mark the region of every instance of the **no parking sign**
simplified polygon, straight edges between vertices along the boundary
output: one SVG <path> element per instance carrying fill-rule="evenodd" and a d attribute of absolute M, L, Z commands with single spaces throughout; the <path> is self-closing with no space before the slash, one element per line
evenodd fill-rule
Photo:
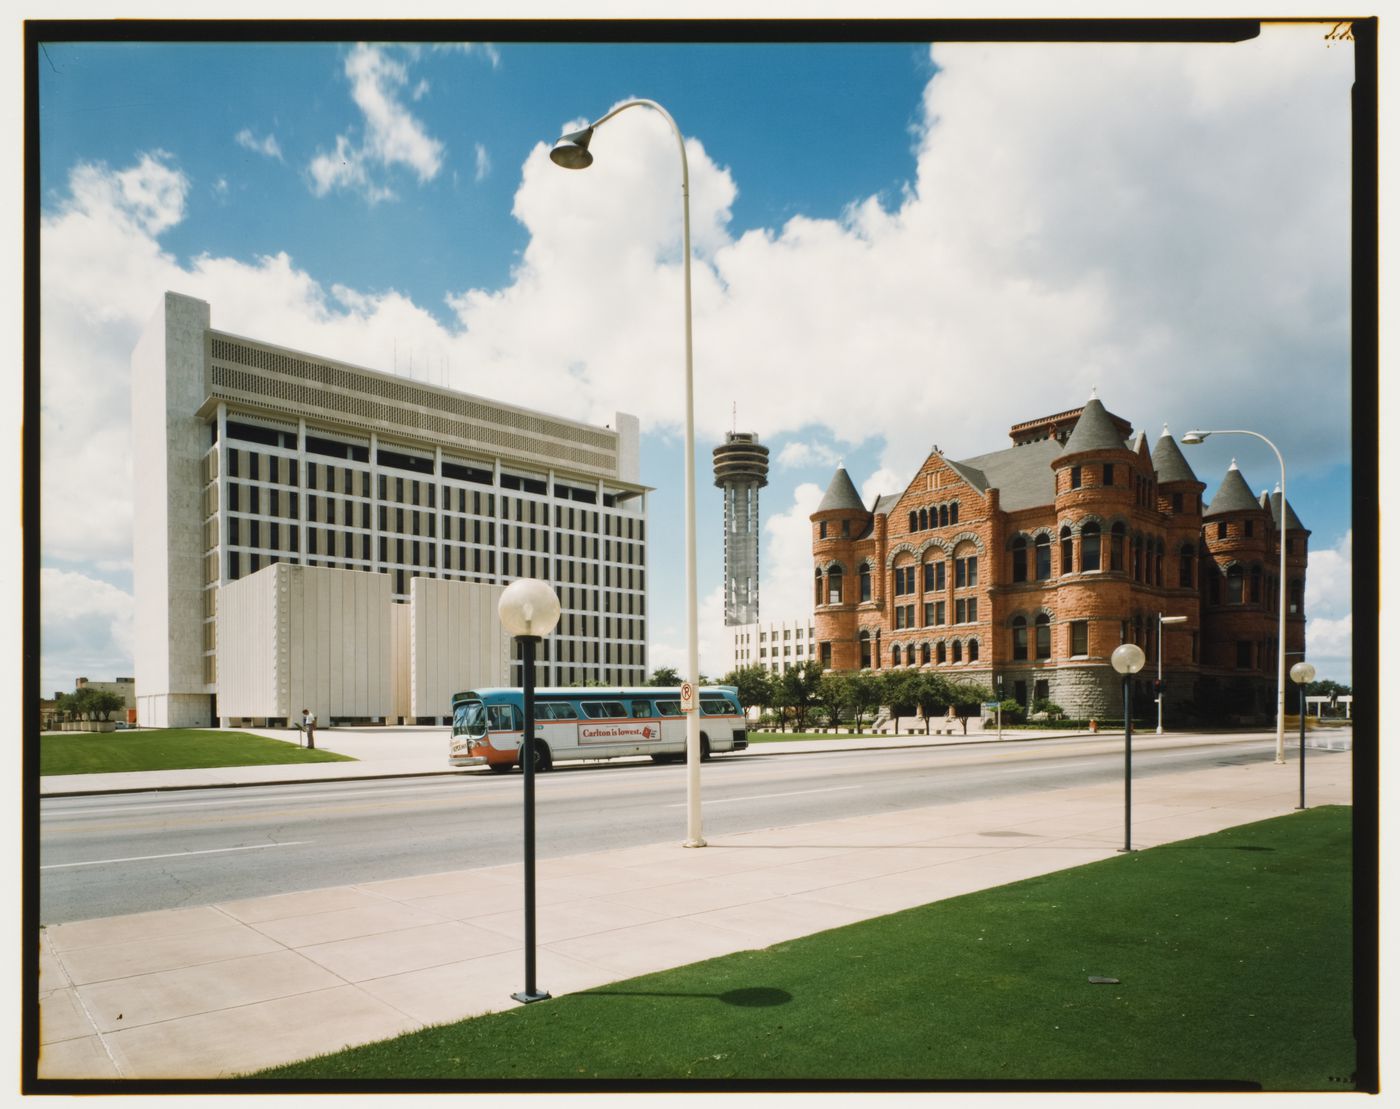
<path fill-rule="evenodd" d="M 683 713 L 694 712 L 696 709 L 695 692 L 694 686 L 689 682 L 684 682 L 681 687 L 681 707 Z"/>

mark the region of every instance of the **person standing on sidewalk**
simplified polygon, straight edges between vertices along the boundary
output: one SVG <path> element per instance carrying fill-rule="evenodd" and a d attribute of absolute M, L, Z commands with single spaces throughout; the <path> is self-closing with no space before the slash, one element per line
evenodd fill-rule
<path fill-rule="evenodd" d="M 316 719 L 315 714 L 304 708 L 302 719 L 302 726 L 307 739 L 307 747 L 315 749 L 314 734 Z"/>

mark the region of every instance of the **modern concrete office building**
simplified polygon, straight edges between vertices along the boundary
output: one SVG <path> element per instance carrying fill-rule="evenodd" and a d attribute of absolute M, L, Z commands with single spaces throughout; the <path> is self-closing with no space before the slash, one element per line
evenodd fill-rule
<path fill-rule="evenodd" d="M 335 596 L 358 598 L 365 651 L 388 629 L 394 648 L 381 660 L 391 693 L 363 703 L 347 684 L 311 706 L 321 720 L 442 717 L 449 711 L 434 683 L 484 684 L 502 678 L 502 663 L 488 634 L 450 635 L 442 619 L 474 620 L 505 583 L 523 576 L 550 581 L 564 611 L 558 629 L 539 649 L 541 684 L 642 682 L 646 674 L 646 488 L 641 483 L 637 418 L 619 413 L 611 429 L 547 415 L 213 329 L 209 303 L 168 292 L 132 353 L 135 501 L 136 687 L 139 723 L 149 726 L 199 726 L 246 715 L 220 706 L 221 674 L 238 675 L 240 709 L 248 708 L 245 686 L 272 679 L 239 653 L 293 643 L 287 631 L 258 639 L 241 624 L 236 642 L 220 642 L 221 591 L 272 566 L 356 572 L 382 579 L 336 589 Z M 319 635 L 311 646 L 319 669 L 344 648 Z M 270 598 L 293 580 L 274 575 L 258 588 Z M 433 582 L 498 588 L 433 592 Z M 301 590 L 330 590 L 312 575 L 302 575 Z M 444 650 L 477 657 L 427 660 Z M 519 682 L 518 660 L 503 675 Z M 400 611 L 375 614 L 385 600 Z M 271 678 L 286 677 L 274 662 Z"/>
<path fill-rule="evenodd" d="M 791 667 L 817 658 L 817 642 L 814 623 L 810 616 L 800 620 L 775 622 L 755 622 L 726 629 L 729 651 L 727 670 L 743 667 L 759 666 L 776 676 L 784 673 Z"/>

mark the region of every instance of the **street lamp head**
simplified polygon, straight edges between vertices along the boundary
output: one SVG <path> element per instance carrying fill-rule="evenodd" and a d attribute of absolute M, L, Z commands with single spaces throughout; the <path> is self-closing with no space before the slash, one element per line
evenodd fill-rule
<path fill-rule="evenodd" d="M 1135 644 L 1126 643 L 1118 646 L 1112 653 L 1110 661 L 1114 669 L 1119 673 L 1125 676 L 1136 673 L 1141 670 L 1146 660 L 1143 650 Z"/>
<path fill-rule="evenodd" d="M 1159 615 L 1159 621 L 1163 624 L 1178 624 L 1187 622 L 1188 617 L 1184 615 Z"/>
<path fill-rule="evenodd" d="M 1314 679 L 1317 670 L 1312 664 L 1305 661 L 1301 661 L 1294 664 L 1290 670 L 1290 675 L 1293 681 L 1300 685 L 1306 685 Z"/>
<path fill-rule="evenodd" d="M 552 588 L 545 582 L 533 579 L 519 579 L 505 588 L 498 604 L 498 613 L 505 631 L 513 637 L 543 638 L 554 630 L 560 615 L 560 602 Z"/>
<path fill-rule="evenodd" d="M 583 130 L 563 135 L 557 141 L 550 153 L 550 158 L 555 164 L 567 169 L 584 169 L 592 165 L 593 157 L 588 149 L 594 130 L 592 126 Z"/>
<path fill-rule="evenodd" d="M 1191 430 L 1184 434 L 1181 441 L 1186 444 L 1193 445 L 1200 444 L 1211 434 L 1209 431 L 1195 430 Z"/>

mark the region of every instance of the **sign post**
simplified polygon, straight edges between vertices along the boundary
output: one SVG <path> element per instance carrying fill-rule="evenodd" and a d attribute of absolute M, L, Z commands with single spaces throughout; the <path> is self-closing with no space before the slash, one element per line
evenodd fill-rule
<path fill-rule="evenodd" d="M 693 684 L 689 682 L 684 682 L 681 686 L 681 708 L 683 713 L 690 713 L 696 711 L 696 707 L 695 690 Z"/>

